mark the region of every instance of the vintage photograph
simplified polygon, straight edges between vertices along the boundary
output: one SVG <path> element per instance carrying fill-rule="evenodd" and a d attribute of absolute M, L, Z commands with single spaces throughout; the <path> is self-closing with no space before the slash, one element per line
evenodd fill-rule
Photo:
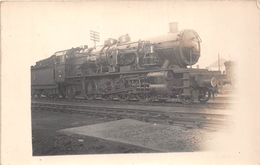
<path fill-rule="evenodd" d="M 226 45 L 222 45 L 220 49 L 211 50 L 212 44 L 220 40 L 214 35 L 206 32 L 213 29 L 217 30 L 222 27 L 206 27 L 201 25 L 201 12 L 198 17 L 184 14 L 174 9 L 175 4 L 168 2 L 123 2 L 111 3 L 103 2 L 102 5 L 107 7 L 100 7 L 101 3 L 83 3 L 81 7 L 73 7 L 73 4 L 61 4 L 58 12 L 50 10 L 49 6 L 55 10 L 56 5 L 48 5 L 48 9 L 51 13 L 41 25 L 42 17 L 33 16 L 40 19 L 34 23 L 41 26 L 35 30 L 38 40 L 51 34 L 52 39 L 48 43 L 38 42 L 47 46 L 52 43 L 52 52 L 48 54 L 40 50 L 34 58 L 40 59 L 31 67 L 32 142 L 33 155 L 106 154 L 125 153 L 189 152 L 208 150 L 206 142 L 212 140 L 215 132 L 222 128 L 228 128 L 232 105 L 238 101 L 238 90 L 236 86 L 237 64 L 237 50 L 233 50 L 233 41 Z M 161 9 L 156 9 L 157 4 L 168 5 Z M 212 15 L 218 19 L 222 21 L 222 16 Z M 146 5 L 148 9 L 145 13 L 142 9 Z M 227 34 L 223 30 L 219 37 Z M 204 63 L 199 63 L 200 59 L 204 59 Z M 49 21 L 50 25 L 46 28 L 45 25 Z M 210 22 L 215 23 L 214 18 Z M 194 28 L 198 29 L 199 34 Z"/>
<path fill-rule="evenodd" d="M 255 154 L 259 152 L 259 143 L 256 143 L 253 128 L 258 128 L 258 122 L 253 114 L 259 105 L 253 98 L 259 97 L 259 87 L 253 89 L 253 85 L 245 90 L 244 82 L 253 76 L 244 73 L 245 66 L 249 71 L 259 68 L 259 34 L 260 11 L 257 1 L 140 1 L 89 1 L 85 2 L 6 2 L 1 5 L 2 45 L 2 63 L 11 62 L 21 72 L 16 72 L 16 84 L 20 85 L 19 90 L 22 95 L 13 106 L 25 105 L 16 118 L 26 117 L 26 124 L 16 129 L 20 131 L 26 129 L 24 140 L 32 164 L 45 160 L 45 163 L 60 156 L 72 159 L 64 164 L 73 162 L 74 157 L 83 156 L 87 159 L 92 156 L 105 156 L 118 157 L 147 155 L 147 159 L 139 162 L 151 161 L 154 154 L 165 159 L 167 164 L 173 164 L 176 154 L 195 156 L 211 152 L 222 153 L 228 161 L 242 159 L 241 164 L 246 162 L 257 163 Z M 247 113 L 244 108 L 245 98 L 240 96 L 251 92 L 258 90 L 258 94 L 249 96 L 247 104 L 252 113 Z M 6 97 L 2 94 L 2 100 L 13 104 L 12 95 Z M 0 151 L 4 155 L 9 153 L 16 148 L 12 148 Z M 9 70 L 2 66 L 2 76 Z M 16 56 L 6 58 L 7 53 L 14 53 Z M 259 82 L 259 75 L 256 75 L 253 84 Z M 13 122 L 5 118 L 7 125 Z M 1 144 L 5 138 L 3 134 Z M 126 160 L 125 164 L 132 164 Z M 157 160 L 154 164 L 161 163 Z M 173 154 L 170 158 L 167 154 Z"/>

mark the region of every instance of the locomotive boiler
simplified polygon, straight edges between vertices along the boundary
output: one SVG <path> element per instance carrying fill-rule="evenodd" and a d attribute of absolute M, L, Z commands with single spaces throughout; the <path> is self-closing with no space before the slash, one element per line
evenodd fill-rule
<path fill-rule="evenodd" d="M 110 38 L 105 41 L 103 45 L 88 48 L 88 46 L 74 48 L 57 52 L 49 58 L 36 62 L 36 65 L 31 67 L 31 72 L 32 94 L 39 97 L 43 94 L 49 97 L 57 97 L 61 96 L 69 99 L 73 99 L 77 96 L 82 96 L 89 100 L 100 98 L 104 100 L 110 100 L 116 98 L 122 101 L 126 101 L 132 98 L 142 101 L 148 101 L 155 100 L 164 101 L 173 98 L 179 98 L 185 104 L 189 104 L 197 100 L 203 103 L 207 102 L 216 91 L 218 87 L 217 72 L 213 72 L 206 69 L 194 69 L 190 67 L 197 63 L 200 57 L 200 46 L 201 40 L 197 32 L 191 29 L 178 31 L 177 23 L 170 23 L 170 32 L 164 35 L 132 42 L 128 34 L 120 36 L 118 40 Z"/>

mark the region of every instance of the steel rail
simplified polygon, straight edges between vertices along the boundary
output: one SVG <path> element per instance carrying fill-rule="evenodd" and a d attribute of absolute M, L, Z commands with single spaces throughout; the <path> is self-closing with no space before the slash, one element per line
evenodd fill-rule
<path fill-rule="evenodd" d="M 227 102 L 229 103 L 223 102 L 210 102 L 203 104 L 199 103 L 195 103 L 188 105 L 183 104 L 181 103 L 168 101 L 164 102 L 157 101 L 153 102 L 140 102 L 136 100 L 122 101 L 117 100 L 107 101 L 100 99 L 87 100 L 82 98 L 71 99 L 61 98 L 56 99 L 52 98 L 33 98 L 32 101 L 35 100 L 42 100 L 60 102 L 81 103 L 87 103 L 106 104 L 127 105 L 133 105 L 152 106 L 156 106 L 175 107 L 196 108 L 201 108 L 220 109 L 232 109 L 230 108 L 234 107 L 235 103 Z"/>
<path fill-rule="evenodd" d="M 150 122 L 160 123 L 173 125 L 180 126 L 187 128 L 206 128 L 215 129 L 221 127 L 228 127 L 229 119 L 229 115 L 225 114 L 210 114 L 203 111 L 193 112 L 186 111 L 182 112 L 172 112 L 160 110 L 149 110 L 149 107 L 146 109 L 124 108 L 120 107 L 110 107 L 85 105 L 75 104 L 72 105 L 61 103 L 33 102 L 32 103 L 32 110 L 36 109 L 40 110 L 44 109 L 45 110 L 61 112 L 68 113 L 75 113 L 89 115 L 94 115 L 119 119 L 127 118 L 136 119 L 141 121 Z"/>

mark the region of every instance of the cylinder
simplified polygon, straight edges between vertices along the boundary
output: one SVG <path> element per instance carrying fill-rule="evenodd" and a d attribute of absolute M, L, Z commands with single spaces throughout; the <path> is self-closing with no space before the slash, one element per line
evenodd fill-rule
<path fill-rule="evenodd" d="M 169 22 L 169 27 L 170 31 L 168 32 L 173 33 L 177 33 L 178 31 L 178 23 L 176 22 L 171 22 L 170 24 Z"/>
<path fill-rule="evenodd" d="M 169 81 L 173 79 L 173 77 L 172 72 L 168 71 L 162 71 L 158 72 L 151 72 L 147 74 L 148 80 L 153 84 L 163 84 L 167 81 Z"/>
<path fill-rule="evenodd" d="M 149 88 L 151 92 L 151 94 L 158 95 L 170 95 L 172 94 L 171 87 L 171 83 L 167 82 L 169 83 L 163 84 L 151 84 L 149 87 Z"/>
<path fill-rule="evenodd" d="M 215 87 L 217 84 L 217 79 L 214 77 L 206 77 L 208 78 L 203 78 L 201 84 L 208 87 Z"/>

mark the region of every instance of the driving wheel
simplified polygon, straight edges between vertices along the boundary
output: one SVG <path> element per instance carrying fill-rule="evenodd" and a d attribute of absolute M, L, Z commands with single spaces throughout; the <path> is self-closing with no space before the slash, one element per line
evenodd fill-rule
<path fill-rule="evenodd" d="M 199 94 L 198 99 L 200 102 L 201 103 L 206 103 L 211 97 L 211 91 L 210 93 L 209 89 L 201 89 L 203 90 L 199 90 Z"/>
<path fill-rule="evenodd" d="M 183 104 L 190 104 L 194 102 L 195 96 L 195 91 L 192 89 L 191 88 L 190 95 L 188 96 L 184 96 L 180 95 L 179 98 Z"/>
<path fill-rule="evenodd" d="M 92 80 L 88 80 L 90 81 L 83 82 L 83 94 L 85 98 L 85 99 L 92 100 L 96 98 L 97 87 L 96 82 L 97 81 Z"/>

